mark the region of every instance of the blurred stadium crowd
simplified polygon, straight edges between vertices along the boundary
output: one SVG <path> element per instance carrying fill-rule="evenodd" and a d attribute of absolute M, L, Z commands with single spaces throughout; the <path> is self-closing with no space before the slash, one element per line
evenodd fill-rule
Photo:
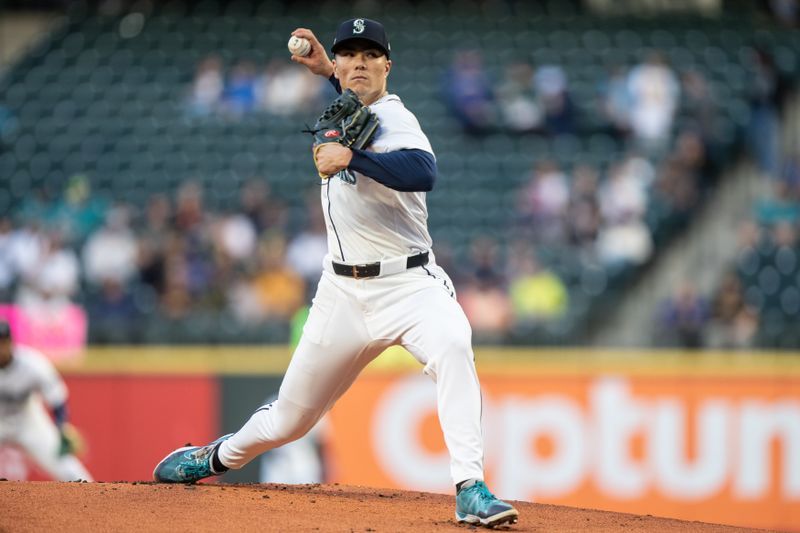
<path fill-rule="evenodd" d="M 653 344 L 728 347 L 799 347 L 800 290 L 800 149 L 781 138 L 800 71 L 800 40 L 796 18 L 777 18 L 774 11 L 732 7 L 711 18 L 686 15 L 648 19 L 592 16 L 573 2 L 450 2 L 367 6 L 391 31 L 394 66 L 389 86 L 419 118 L 437 154 L 440 178 L 428 201 L 436 256 L 453 278 L 478 342 L 541 344 L 584 343 L 634 279 L 643 275 L 673 238 L 685 229 L 746 154 L 771 192 L 753 206 L 753 217 L 732 230 L 742 250 L 712 294 L 701 294 L 687 281 L 654 314 L 660 333 Z M 307 138 L 301 132 L 333 94 L 328 84 L 289 62 L 284 42 L 294 26 L 312 27 L 324 43 L 346 10 L 334 2 L 309 15 L 290 2 L 174 2 L 72 5 L 59 25 L 0 77 L 0 298 L 30 307 L 79 303 L 88 310 L 91 342 L 286 342 L 292 318 L 312 297 L 327 244 Z"/>

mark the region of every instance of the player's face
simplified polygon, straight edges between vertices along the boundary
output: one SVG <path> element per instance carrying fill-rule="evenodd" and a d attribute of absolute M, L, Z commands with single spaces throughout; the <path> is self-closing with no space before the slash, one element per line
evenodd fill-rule
<path fill-rule="evenodd" d="M 391 62 L 379 49 L 371 47 L 367 44 L 356 42 L 337 51 L 333 62 L 335 74 L 341 85 L 343 90 L 350 89 L 354 91 L 365 105 L 371 105 L 386 93 L 387 78 L 391 68 Z"/>
<path fill-rule="evenodd" d="M 12 355 L 12 347 L 10 339 L 0 339 L 0 368 L 7 366 L 9 362 L 10 363 Z"/>

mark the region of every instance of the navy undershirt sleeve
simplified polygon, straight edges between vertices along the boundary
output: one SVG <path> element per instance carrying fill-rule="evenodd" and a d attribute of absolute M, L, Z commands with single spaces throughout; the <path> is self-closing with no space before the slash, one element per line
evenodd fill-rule
<path fill-rule="evenodd" d="M 353 156 L 348 168 L 361 173 L 392 189 L 403 192 L 425 192 L 432 191 L 437 172 L 437 167 L 435 159 L 431 153 L 418 149 L 401 150 L 383 153 L 376 153 L 353 149 Z"/>
<path fill-rule="evenodd" d="M 434 156 L 423 150 L 416 149 L 395 151 L 384 153 L 376 153 L 353 149 L 353 157 L 348 168 L 352 169 L 370 177 L 390 188 L 403 192 L 419 192 L 432 190 L 437 172 L 437 168 Z M 342 90 L 339 80 L 332 74 L 328 79 L 337 92 L 341 94 Z"/>
<path fill-rule="evenodd" d="M 56 425 L 60 428 L 67 420 L 67 410 L 66 403 L 64 403 L 55 406 L 51 409 L 53 410 L 53 415 Z"/>

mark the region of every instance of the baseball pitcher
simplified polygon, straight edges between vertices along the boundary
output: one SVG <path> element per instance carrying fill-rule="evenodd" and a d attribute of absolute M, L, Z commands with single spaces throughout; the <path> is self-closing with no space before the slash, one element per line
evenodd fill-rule
<path fill-rule="evenodd" d="M 333 62 L 310 29 L 298 28 L 291 35 L 311 42 L 309 54 L 291 58 L 330 80 L 341 94 L 324 112 L 311 132 L 314 136 L 312 155 L 321 179 L 321 205 L 327 225 L 328 255 L 304 331 L 274 402 L 259 408 L 239 431 L 201 447 L 183 447 L 171 453 L 154 468 L 155 481 L 188 483 L 244 466 L 261 453 L 292 441 L 306 434 L 348 388 L 369 362 L 391 345 L 402 345 L 416 358 L 436 384 L 439 418 L 451 460 L 451 473 L 456 490 L 456 521 L 492 527 L 517 521 L 518 513 L 511 505 L 496 498 L 483 483 L 483 446 L 481 426 L 481 393 L 471 345 L 471 328 L 455 296 L 451 279 L 436 262 L 427 225 L 426 191 L 431 191 L 438 171 L 433 151 L 415 116 L 407 109 L 399 97 L 387 91 L 387 79 L 392 67 L 390 43 L 380 22 L 359 18 L 341 23 L 331 49 Z"/>
<path fill-rule="evenodd" d="M 9 323 L 0 320 L 0 445 L 13 444 L 18 446 L 43 470 L 54 479 L 62 481 L 92 480 L 90 474 L 75 455 L 80 439 L 76 429 L 67 421 L 67 388 L 50 361 L 42 354 L 31 348 L 13 344 Z M 46 412 L 45 405 L 52 411 L 52 417 Z"/>

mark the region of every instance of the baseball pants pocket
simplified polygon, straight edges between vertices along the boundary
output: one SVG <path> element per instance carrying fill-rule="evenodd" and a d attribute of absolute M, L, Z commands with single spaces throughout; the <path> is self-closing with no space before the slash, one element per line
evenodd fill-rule
<path fill-rule="evenodd" d="M 330 341 L 326 335 L 333 317 L 337 315 L 338 299 L 335 293 L 336 289 L 332 284 L 323 277 L 320 282 L 310 310 L 309 315 L 303 330 L 303 336 L 310 342 L 317 345 L 324 346 L 330 345 Z"/>

